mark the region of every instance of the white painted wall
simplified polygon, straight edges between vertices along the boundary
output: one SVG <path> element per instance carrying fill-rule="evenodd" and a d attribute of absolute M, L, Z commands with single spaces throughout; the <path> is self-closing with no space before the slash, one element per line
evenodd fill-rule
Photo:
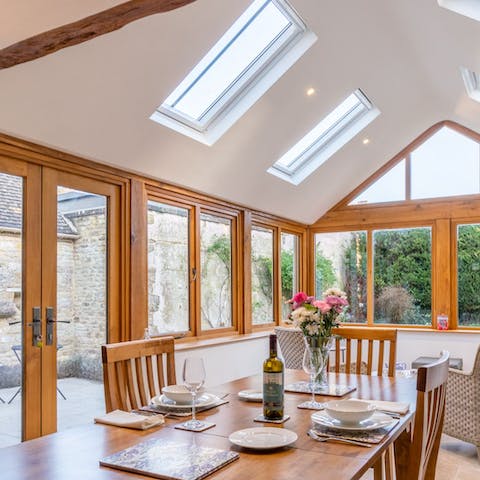
<path fill-rule="evenodd" d="M 203 357 L 205 364 L 207 377 L 206 382 L 206 386 L 216 386 L 229 381 L 247 376 L 262 373 L 262 363 L 268 355 L 268 335 L 267 337 L 255 338 L 237 342 L 192 349 L 176 351 L 175 355 L 177 379 L 177 383 L 181 383 L 182 368 L 184 360 L 187 356 Z"/>
<path fill-rule="evenodd" d="M 449 351 L 451 357 L 456 357 L 463 358 L 463 370 L 467 372 L 471 371 L 477 350 L 480 343 L 480 333 L 430 332 L 415 332 L 398 330 L 397 355 L 397 361 L 402 362 L 406 362 L 409 369 L 412 361 L 421 356 L 439 356 L 441 350 L 445 349 Z"/>
<path fill-rule="evenodd" d="M 175 352 L 176 360 L 177 382 L 181 384 L 181 375 L 183 363 L 186 356 L 199 356 L 204 358 L 207 375 L 206 385 L 213 387 L 238 378 L 261 373 L 263 361 L 268 355 L 268 337 L 250 339 L 232 343 L 195 348 Z M 397 361 L 406 363 L 408 368 L 412 367 L 410 363 L 420 356 L 439 356 L 440 351 L 444 349 L 449 350 L 451 357 L 463 357 L 463 370 L 467 372 L 472 369 L 475 355 L 480 344 L 480 333 L 426 332 L 416 332 L 400 330 L 398 334 L 397 355 Z"/>

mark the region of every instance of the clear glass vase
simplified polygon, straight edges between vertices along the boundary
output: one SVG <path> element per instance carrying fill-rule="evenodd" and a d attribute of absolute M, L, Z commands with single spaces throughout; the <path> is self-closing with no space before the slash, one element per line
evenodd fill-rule
<path fill-rule="evenodd" d="M 306 346 L 309 350 L 312 357 L 312 363 L 320 364 L 315 381 L 315 390 L 317 391 L 328 386 L 328 363 L 329 353 L 333 343 L 333 336 L 326 337 L 316 336 L 304 336 Z"/>

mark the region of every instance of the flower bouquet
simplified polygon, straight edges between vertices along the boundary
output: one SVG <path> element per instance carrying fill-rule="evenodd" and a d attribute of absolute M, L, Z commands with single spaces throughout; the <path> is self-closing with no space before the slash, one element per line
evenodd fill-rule
<path fill-rule="evenodd" d="M 292 311 L 287 322 L 291 324 L 295 327 L 300 328 L 304 336 L 306 346 L 310 351 L 312 358 L 312 362 L 319 364 L 318 373 L 316 379 L 316 383 L 323 387 L 328 384 L 327 377 L 327 368 L 328 355 L 333 342 L 332 329 L 340 325 L 340 318 L 348 304 L 345 293 L 339 289 L 331 288 L 324 292 L 324 299 L 318 300 L 301 291 L 292 297 L 288 302 L 292 305 Z"/>

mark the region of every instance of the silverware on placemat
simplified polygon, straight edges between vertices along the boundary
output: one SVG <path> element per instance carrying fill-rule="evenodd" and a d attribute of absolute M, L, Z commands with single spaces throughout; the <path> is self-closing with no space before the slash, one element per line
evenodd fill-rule
<path fill-rule="evenodd" d="M 366 443 L 348 439 L 339 436 L 327 435 L 318 435 L 314 430 L 310 429 L 306 434 L 316 441 L 322 442 L 331 441 L 339 442 L 368 448 L 371 448 L 372 445 Z"/>

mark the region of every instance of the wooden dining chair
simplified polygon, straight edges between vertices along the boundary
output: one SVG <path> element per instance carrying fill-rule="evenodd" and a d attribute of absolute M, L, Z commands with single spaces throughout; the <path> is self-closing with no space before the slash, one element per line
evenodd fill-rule
<path fill-rule="evenodd" d="M 174 337 L 168 337 L 132 341 L 103 345 L 102 354 L 106 412 L 118 409 L 126 411 L 139 408 L 149 404 L 151 398 L 160 394 L 163 386 L 176 383 L 174 355 Z"/>
<path fill-rule="evenodd" d="M 395 453 L 396 475 L 397 480 L 434 480 L 438 454 L 445 412 L 446 386 L 447 382 L 449 365 L 449 352 L 443 351 L 440 359 L 431 364 L 419 368 L 417 374 L 417 395 L 415 415 L 412 432 L 403 432 L 395 443 Z"/>
<path fill-rule="evenodd" d="M 329 371 L 338 373 L 343 371 L 351 373 L 373 375 L 375 374 L 381 376 L 384 374 L 384 364 L 388 362 L 388 368 L 386 372 L 389 376 L 395 376 L 396 349 L 397 341 L 397 330 L 384 328 L 346 327 L 342 326 L 332 330 L 336 337 L 335 342 L 335 363 L 329 367 Z M 342 352 L 342 340 L 346 351 Z M 341 354 L 345 357 L 344 361 L 341 360 Z"/>

